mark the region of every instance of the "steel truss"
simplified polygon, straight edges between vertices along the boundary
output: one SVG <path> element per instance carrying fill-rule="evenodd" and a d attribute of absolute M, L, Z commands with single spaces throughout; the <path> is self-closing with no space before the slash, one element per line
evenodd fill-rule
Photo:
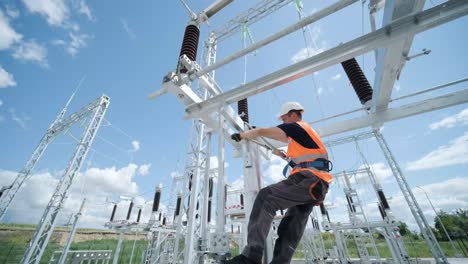
<path fill-rule="evenodd" d="M 185 74 L 171 72 L 164 78 L 162 89 L 149 96 L 154 98 L 168 92 L 174 95 L 186 108 L 186 112 L 194 121 L 197 141 L 191 149 L 196 151 L 193 165 L 186 168 L 186 190 L 195 178 L 190 190 L 190 197 L 205 198 L 202 194 L 204 188 L 199 187 L 200 174 L 203 169 L 203 161 L 200 152 L 206 150 L 203 146 L 205 131 L 221 133 L 223 138 L 235 131 L 244 130 L 244 124 L 229 105 L 238 101 L 260 93 L 349 59 L 377 49 L 387 49 L 378 53 L 378 70 L 375 81 L 377 89 L 369 112 L 365 116 L 343 121 L 317 129 L 320 136 L 328 136 L 365 127 L 379 127 L 385 122 L 468 102 L 468 89 L 395 108 L 388 108 L 391 92 L 391 85 L 401 72 L 404 63 L 400 55 L 394 58 L 394 54 L 405 53 L 411 46 L 413 35 L 425 31 L 468 14 L 468 1 L 452 0 L 421 12 L 423 0 L 387 0 L 383 27 L 379 29 L 331 49 L 228 91 L 224 93 L 214 79 L 214 70 L 262 47 L 356 2 L 358 0 L 341 0 L 322 10 L 302 19 L 298 22 L 216 63 L 214 59 L 206 61 L 204 69 L 184 55 L 179 58 L 179 62 L 189 71 Z M 195 239 L 200 239 L 198 222 L 193 220 L 199 214 L 192 198 L 189 207 L 185 212 L 187 220 L 187 228 L 182 225 L 182 217 L 179 218 L 175 253 L 179 254 L 177 247 L 181 238 L 185 233 L 187 246 L 184 252 L 184 263 L 199 262 L 205 261 L 197 255 L 204 249 L 204 237 L 200 240 L 199 247 L 194 250 L 196 245 Z M 281 6 L 284 1 L 270 1 L 274 8 L 266 8 L 268 1 L 264 1 L 256 7 L 238 16 L 221 29 L 210 34 L 211 39 L 224 39 L 243 26 L 248 25 L 271 13 Z M 244 160 L 244 175 L 249 175 L 248 168 L 257 161 L 251 159 L 251 155 L 258 156 L 246 142 L 239 144 L 229 141 L 236 148 L 242 152 Z M 389 219 L 381 223 L 369 223 L 361 228 L 379 228 L 383 226 L 387 241 L 394 239 L 390 231 L 393 224 Z M 447 263 L 431 239 L 427 239 L 437 263 Z M 394 174 L 405 196 L 409 195 L 410 191 L 402 176 Z M 194 92 L 189 86 L 193 80 L 198 80 L 199 87 L 206 89 L 202 95 Z M 414 199 L 409 198 L 414 209 L 416 221 L 424 223 L 417 209 L 418 205 Z M 332 226 L 336 230 L 356 229 L 356 224 Z M 404 255 L 404 249 L 396 249 L 402 245 L 391 242 L 394 254 Z M 387 147 L 383 151 L 390 163 L 396 164 Z M 346 261 L 344 249 L 337 251 L 340 260 Z M 336 232 L 337 244 L 343 243 L 342 233 Z M 388 63 L 392 66 L 388 70 L 380 64 Z M 374 181 L 374 187 L 378 191 L 379 185 Z M 203 125 L 202 129 L 198 129 L 198 121 Z M 353 138 L 348 140 L 354 141 L 359 139 Z M 361 137 L 367 139 L 368 134 Z"/>
<path fill-rule="evenodd" d="M 64 264 L 67 258 L 68 252 L 69 254 L 69 249 L 73 241 L 76 231 L 78 221 L 82 214 L 83 209 L 86 199 L 83 199 L 82 203 L 78 212 L 78 213 L 75 214 L 74 218 L 75 218 L 71 227 L 70 233 L 65 244 L 64 249 L 60 258 L 58 262 L 58 264 Z"/>
<path fill-rule="evenodd" d="M 378 129 L 373 129 L 372 132 L 366 132 L 330 141 L 323 143 L 329 147 L 354 142 L 365 164 L 365 168 L 350 174 L 367 173 L 380 202 L 382 204 L 378 193 L 382 188 L 373 174 L 365 158 L 358 145 L 357 141 L 375 137 L 390 167 L 404 197 L 426 241 L 429 246 L 434 257 L 437 263 L 448 263 L 446 258 L 431 229 L 400 168 L 382 134 Z M 393 256 L 400 264 L 408 261 L 408 255 L 401 240 L 395 230 L 395 221 L 390 211 L 382 208 L 386 213 L 384 220 L 391 226 L 383 225 L 383 231 L 381 231 L 388 243 Z"/>
<path fill-rule="evenodd" d="M 404 38 L 409 34 L 414 34 L 422 32 L 468 14 L 468 5 L 467 1 L 451 0 L 427 10 L 405 16 L 374 32 L 369 33 L 358 38 L 330 49 L 280 70 L 267 75 L 248 83 L 201 102 L 196 102 L 186 108 L 186 112 L 193 117 L 199 116 L 211 111 L 215 111 L 223 105 L 234 103 L 240 100 L 266 91 L 294 80 L 336 64 L 348 59 L 361 55 L 377 48 L 391 46 L 393 42 Z M 468 91 L 464 91 L 462 99 L 454 103 L 459 104 L 467 101 L 467 95 Z M 206 70 L 199 73 L 195 72 L 191 75 L 200 76 L 207 71 Z M 346 131 L 334 131 L 335 135 Z M 450 96 L 451 102 L 457 98 Z M 373 114 L 380 114 L 383 112 L 376 112 Z"/>
<path fill-rule="evenodd" d="M 432 231 L 432 230 L 419 205 L 411 190 L 411 189 L 402 172 L 386 141 L 382 135 L 379 130 L 375 129 L 374 134 L 384 154 L 395 177 L 405 199 L 419 227 L 421 232 L 433 255 L 437 263 L 441 263 L 448 264 L 447 259 Z"/>
<path fill-rule="evenodd" d="M 88 125 L 80 141 L 77 145 L 75 152 L 64 174 L 60 180 L 40 220 L 37 228 L 21 262 L 22 264 L 31 263 L 39 263 L 55 226 L 58 214 L 62 208 L 64 203 L 68 196 L 69 190 L 84 161 L 93 141 L 99 127 L 103 119 L 109 104 L 109 98 L 106 96 L 102 96 L 76 113 L 72 114 L 68 119 L 58 122 L 49 129 L 45 137 L 47 138 L 59 131 L 62 131 L 78 121 L 83 120 L 86 116 L 91 115 Z M 35 159 L 34 162 L 28 162 L 29 167 L 26 174 L 20 174 L 15 181 L 23 183 L 26 177 L 34 166 L 38 159 Z M 40 143 L 42 152 L 50 142 L 47 140 Z"/>
<path fill-rule="evenodd" d="M 200 119 L 193 119 L 192 124 L 191 139 L 184 174 L 185 178 L 184 189 L 182 192 L 183 207 L 177 221 L 177 229 L 174 248 L 174 259 L 177 263 L 181 258 L 185 264 L 196 263 L 205 256 L 198 251 L 207 251 L 207 233 L 205 220 L 208 202 L 204 193 L 208 195 L 208 186 L 205 181 L 204 185 L 201 184 L 202 173 L 205 172 L 205 179 L 209 178 L 210 163 L 209 165 L 211 142 L 211 132 L 207 131 L 205 123 Z M 216 49 L 217 43 L 215 38 L 210 38 L 205 43 L 203 51 L 204 55 L 204 63 L 208 65 L 214 62 L 216 58 Z M 199 84 L 196 95 L 205 100 L 214 93 L 221 91 L 214 89 L 211 94 Z M 213 82 L 214 78 L 214 71 L 206 81 L 209 82 L 211 87 L 216 87 Z M 178 250 L 183 237 L 184 239 L 184 250 Z M 184 219 L 187 221 L 184 226 Z"/>
<path fill-rule="evenodd" d="M 42 156 L 48 146 L 55 138 L 59 134 L 74 124 L 86 118 L 95 109 L 99 106 L 99 99 L 91 103 L 84 107 L 79 111 L 73 114 L 68 119 L 62 120 L 70 103 L 74 95 L 72 95 L 64 108 L 57 117 L 56 119 L 50 126 L 40 141 L 38 145 L 34 150 L 31 157 L 20 171 L 10 187 L 5 189 L 0 197 L 0 220 L 3 218 L 15 196 L 27 179 L 29 178 L 32 171 Z"/>
<path fill-rule="evenodd" d="M 112 253 L 112 250 L 77 250 L 75 251 L 69 251 L 69 258 L 72 264 L 78 263 L 99 264 L 109 264 Z M 48 264 L 58 263 L 57 257 L 63 253 L 60 251 L 54 251 L 51 258 Z"/>
<path fill-rule="evenodd" d="M 217 37 L 218 41 L 222 41 L 232 35 L 242 30 L 242 26 L 248 26 L 256 22 L 280 9 L 286 5 L 294 1 L 294 0 L 264 0 L 259 2 L 253 7 L 249 9 L 243 13 L 230 20 L 224 25 L 218 29 L 211 32 Z"/>

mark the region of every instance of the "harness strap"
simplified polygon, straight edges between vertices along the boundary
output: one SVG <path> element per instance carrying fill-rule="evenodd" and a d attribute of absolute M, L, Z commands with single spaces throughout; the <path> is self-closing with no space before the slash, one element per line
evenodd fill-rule
<path fill-rule="evenodd" d="M 331 170 L 330 166 L 331 162 L 331 161 L 323 159 L 319 159 L 319 160 L 310 161 L 306 162 L 302 162 L 298 164 L 294 167 L 292 168 L 297 169 L 302 168 L 306 168 L 314 170 L 330 172 Z"/>
<path fill-rule="evenodd" d="M 328 159 L 328 155 L 326 154 L 307 154 L 297 157 L 293 158 L 292 161 L 293 161 L 297 164 L 304 162 L 308 160 L 323 159 L 329 160 Z"/>
<path fill-rule="evenodd" d="M 333 165 L 331 161 L 324 159 L 320 159 L 310 162 L 305 162 L 299 163 L 297 164 L 292 161 L 291 161 L 284 167 L 283 171 L 283 175 L 286 177 L 289 168 L 296 169 L 303 168 L 307 168 L 315 171 L 322 172 L 329 172 L 333 169 Z"/>

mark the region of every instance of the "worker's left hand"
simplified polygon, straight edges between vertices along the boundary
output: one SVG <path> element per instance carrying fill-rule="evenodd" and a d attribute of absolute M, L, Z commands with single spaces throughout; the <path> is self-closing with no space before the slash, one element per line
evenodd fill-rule
<path fill-rule="evenodd" d="M 240 142 L 242 139 L 240 135 L 240 133 L 235 133 L 231 135 L 231 139 L 237 142 Z"/>

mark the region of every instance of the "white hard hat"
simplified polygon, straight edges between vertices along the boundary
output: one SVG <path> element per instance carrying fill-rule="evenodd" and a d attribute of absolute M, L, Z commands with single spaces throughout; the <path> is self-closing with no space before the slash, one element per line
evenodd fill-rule
<path fill-rule="evenodd" d="M 303 112 L 304 110 L 303 106 L 300 103 L 296 102 L 286 102 L 281 106 L 280 111 L 278 114 L 278 118 L 292 110 L 299 110 Z"/>

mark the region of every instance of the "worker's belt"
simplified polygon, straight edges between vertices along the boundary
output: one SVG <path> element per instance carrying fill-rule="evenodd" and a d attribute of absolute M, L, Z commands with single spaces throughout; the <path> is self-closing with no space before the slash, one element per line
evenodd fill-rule
<path fill-rule="evenodd" d="M 323 159 L 319 159 L 311 162 L 303 162 L 296 164 L 293 168 L 293 169 L 306 168 L 310 168 L 315 169 L 320 171 L 324 171 L 328 172 L 332 170 L 332 164 L 330 161 Z"/>
<path fill-rule="evenodd" d="M 329 172 L 333 169 L 333 165 L 330 160 L 322 159 L 318 159 L 311 162 L 302 162 L 297 164 L 292 161 L 291 161 L 284 167 L 283 171 L 283 175 L 286 177 L 289 167 L 293 169 L 307 168 L 316 170 L 321 171 Z"/>

